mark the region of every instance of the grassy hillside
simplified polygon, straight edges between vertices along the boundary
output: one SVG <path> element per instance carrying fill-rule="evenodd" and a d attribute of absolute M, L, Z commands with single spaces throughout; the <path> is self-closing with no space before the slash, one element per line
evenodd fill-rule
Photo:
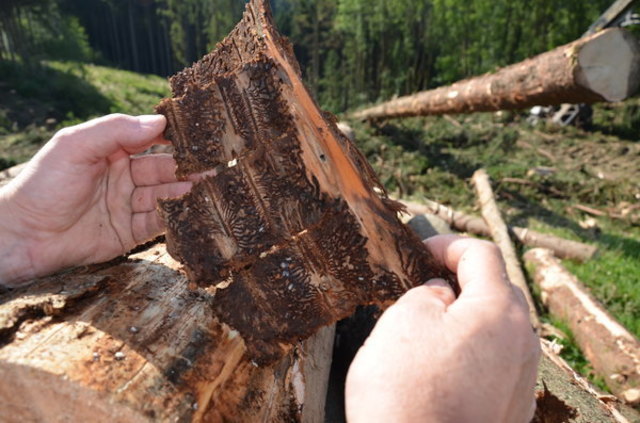
<path fill-rule="evenodd" d="M 394 120 L 373 126 L 351 121 L 357 135 L 358 145 L 377 171 L 386 187 L 397 196 L 418 199 L 428 197 L 467 212 L 477 213 L 474 194 L 468 179 L 478 167 L 485 167 L 493 179 L 501 208 L 510 223 L 597 245 L 602 253 L 595 259 L 585 264 L 566 262 L 566 266 L 579 277 L 624 325 L 640 337 L 640 155 L 640 98 L 622 103 L 595 107 L 593 128 L 586 130 L 543 125 L 531 126 L 525 121 L 526 114 L 504 113 Z M 17 66 L 0 65 L 0 168 L 26 160 L 59 128 L 100 115 L 115 112 L 134 114 L 151 113 L 155 104 L 169 92 L 165 79 L 96 66 L 71 63 L 51 62 L 44 65 L 44 72 L 26 77 L 27 71 Z M 567 359 L 587 373 L 587 365 L 573 347 L 567 333 Z M 577 205 L 587 206 L 615 216 L 592 216 L 578 209 Z"/>
<path fill-rule="evenodd" d="M 0 169 L 27 160 L 58 129 L 98 116 L 117 112 L 131 114 L 153 113 L 153 107 L 160 99 L 169 94 L 168 82 L 163 78 L 151 75 L 144 75 L 98 66 L 68 62 L 44 62 L 41 69 L 30 70 L 14 63 L 1 62 L 0 67 Z"/>

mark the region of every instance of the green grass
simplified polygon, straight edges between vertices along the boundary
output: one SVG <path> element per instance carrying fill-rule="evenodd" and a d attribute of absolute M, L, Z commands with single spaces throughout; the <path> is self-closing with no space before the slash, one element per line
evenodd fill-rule
<path fill-rule="evenodd" d="M 80 66 L 74 63 L 51 62 L 50 66 L 58 71 L 69 74 L 89 82 L 109 103 L 109 113 L 123 113 L 135 115 L 154 113 L 153 108 L 162 98 L 170 95 L 167 79 L 152 75 L 147 75 L 89 64 Z"/>
<path fill-rule="evenodd" d="M 153 106 L 170 93 L 166 79 L 151 75 L 143 75 L 94 65 L 71 62 L 44 62 L 38 68 L 30 69 L 16 63 L 8 62 L 0 62 L 0 143 L 0 169 L 27 160 L 60 128 L 71 125 L 99 116 L 111 113 L 142 114 L 153 113 Z"/>

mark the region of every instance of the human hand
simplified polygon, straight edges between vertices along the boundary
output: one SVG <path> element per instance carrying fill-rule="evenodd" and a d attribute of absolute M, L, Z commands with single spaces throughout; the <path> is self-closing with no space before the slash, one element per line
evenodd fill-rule
<path fill-rule="evenodd" d="M 426 245 L 436 257 L 458 276 L 462 291 L 457 300 L 448 284 L 441 280 L 433 280 L 409 291 L 385 311 L 351 365 L 346 381 L 346 414 L 349 422 L 427 422 L 436 423 L 454 422 L 529 423 L 535 410 L 534 389 L 541 345 L 529 322 L 528 308 L 521 291 L 508 281 L 500 252 L 494 244 L 476 239 L 453 236 L 437 236 L 426 241 Z"/>
<path fill-rule="evenodd" d="M 163 224 L 156 210 L 156 199 L 181 195 L 190 189 L 191 183 L 177 181 L 174 174 L 175 162 L 170 155 L 163 154 L 131 157 L 132 154 L 141 153 L 152 145 L 167 142 L 162 136 L 167 120 L 161 115 L 139 116 L 111 115 L 61 130 L 37 153 L 16 179 L 0 190 L 0 284 L 14 286 L 22 281 L 68 267 L 110 260 L 163 232 Z"/>

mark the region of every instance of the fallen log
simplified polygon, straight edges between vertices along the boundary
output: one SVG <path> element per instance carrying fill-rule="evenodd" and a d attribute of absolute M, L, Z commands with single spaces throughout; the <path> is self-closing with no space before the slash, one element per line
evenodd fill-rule
<path fill-rule="evenodd" d="M 526 246 L 550 249 L 556 257 L 584 262 L 589 260 L 597 254 L 597 247 L 587 244 L 562 238 L 549 234 L 545 234 L 525 228 L 513 226 L 508 226 L 519 242 Z M 414 215 L 433 214 L 441 218 L 458 231 L 487 237 L 491 236 L 488 226 L 482 218 L 459 212 L 432 200 L 424 199 L 419 203 L 403 201 L 408 212 Z"/>
<path fill-rule="evenodd" d="M 489 177 L 484 169 L 479 169 L 473 175 L 472 180 L 475 186 L 483 217 L 489 228 L 492 237 L 500 250 L 505 261 L 507 274 L 511 282 L 522 290 L 529 307 L 530 319 L 532 324 L 537 331 L 540 327 L 540 324 L 535 305 L 528 286 L 513 244 L 510 237 L 507 227 L 502 218 L 491 188 Z"/>
<path fill-rule="evenodd" d="M 546 340 L 541 340 L 543 354 L 538 371 L 538 379 L 536 389 L 537 407 L 533 423 L 640 423 L 640 414 L 613 397 L 600 393 L 570 367 L 559 355 L 555 345 Z"/>
<path fill-rule="evenodd" d="M 403 97 L 353 113 L 353 118 L 367 120 L 387 118 L 519 109 L 540 105 L 558 105 L 564 103 L 591 103 L 603 101 L 621 101 L 634 94 L 640 83 L 640 47 L 634 36 L 619 27 L 599 32 L 524 61 L 501 69 L 496 72 L 461 81 L 451 85 Z"/>
<path fill-rule="evenodd" d="M 181 198 L 160 201 L 160 210 L 167 227 L 168 253 L 181 262 L 194 285 L 217 290 L 212 311 L 221 321 L 239 331 L 257 364 L 268 364 L 287 353 L 291 347 L 320 328 L 352 314 L 357 305 L 376 304 L 384 308 L 409 289 L 437 276 L 446 279 L 457 289 L 454 276 L 443 265 L 435 261 L 420 239 L 398 219 L 399 205 L 388 198 L 376 175 L 352 142 L 337 127 L 335 117 L 320 111 L 301 79 L 301 75 L 290 44 L 276 32 L 268 6 L 264 0 L 253 0 L 247 4 L 247 12 L 231 34 L 210 54 L 170 79 L 174 97 L 164 100 L 156 109 L 167 117 L 166 137 L 174 144 L 178 177 L 198 177 L 191 191 Z"/>
<path fill-rule="evenodd" d="M 217 320 L 210 311 L 215 297 L 204 290 L 190 290 L 187 278 L 179 271 L 181 266 L 167 254 L 164 245 L 159 244 L 146 251 L 109 264 L 87 267 L 36 281 L 33 285 L 4 294 L 0 298 L 0 422 L 40 421 L 45 422 L 73 421 L 112 422 L 184 421 L 220 422 L 285 421 L 322 422 L 333 341 L 333 327 L 323 329 L 272 366 L 258 368 L 250 359 L 244 342 L 237 332 Z"/>
<path fill-rule="evenodd" d="M 542 249 L 532 249 L 525 254 L 525 261 L 535 267 L 534 279 L 536 284 L 540 289 L 543 302 L 549 309 L 550 313 L 566 322 L 573 333 L 578 344 L 596 373 L 602 376 L 606 384 L 616 396 L 630 404 L 640 404 L 640 341 L 615 320 L 606 310 L 571 273 L 566 270 L 550 251 Z"/>

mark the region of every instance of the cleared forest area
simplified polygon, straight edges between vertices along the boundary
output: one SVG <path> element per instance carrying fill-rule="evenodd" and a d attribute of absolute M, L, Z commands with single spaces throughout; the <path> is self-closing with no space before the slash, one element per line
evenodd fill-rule
<path fill-rule="evenodd" d="M 495 183 L 496 196 L 508 224 L 597 245 L 600 252 L 595 258 L 582 264 L 565 260 L 565 265 L 593 290 L 595 294 L 619 320 L 635 334 L 640 337 L 640 262 L 640 209 L 637 204 L 640 194 L 640 146 L 635 138 L 629 137 L 637 126 L 640 99 L 634 98 L 624 103 L 600 105 L 594 108 L 594 126 L 589 130 L 543 124 L 533 126 L 526 122 L 526 114 L 507 112 L 395 120 L 373 126 L 353 121 L 359 146 L 390 191 L 397 196 L 418 201 L 425 197 L 448 205 L 457 210 L 479 214 L 470 180 L 476 168 L 485 167 Z"/>

